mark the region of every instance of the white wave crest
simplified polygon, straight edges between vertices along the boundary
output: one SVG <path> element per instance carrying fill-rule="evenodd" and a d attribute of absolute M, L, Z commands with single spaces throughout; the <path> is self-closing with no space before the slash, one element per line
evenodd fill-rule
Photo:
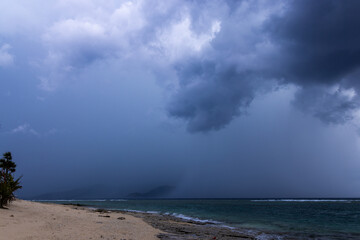
<path fill-rule="evenodd" d="M 257 199 L 253 200 L 250 201 L 254 202 L 359 202 L 360 200 L 360 199 Z"/>

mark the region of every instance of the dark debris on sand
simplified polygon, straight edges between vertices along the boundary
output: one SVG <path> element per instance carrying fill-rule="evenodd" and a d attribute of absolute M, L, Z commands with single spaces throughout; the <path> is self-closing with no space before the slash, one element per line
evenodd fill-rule
<path fill-rule="evenodd" d="M 189 220 L 189 221 L 178 218 L 172 216 L 157 214 L 142 213 L 130 212 L 125 212 L 126 214 L 130 214 L 136 217 L 139 217 L 154 227 L 163 231 L 164 233 L 158 235 L 158 238 L 164 240 L 176 240 L 185 239 L 183 240 L 191 239 L 195 240 L 206 239 L 212 239 L 231 240 L 235 239 L 240 240 L 255 240 L 256 238 L 234 231 L 234 230 L 209 223 L 203 223 Z"/>
<path fill-rule="evenodd" d="M 220 240 L 256 240 L 255 236 L 251 236 L 244 233 L 237 232 L 229 228 L 224 227 L 211 223 L 206 223 L 178 218 L 173 216 L 158 214 L 149 213 L 133 212 L 115 210 L 113 211 L 109 211 L 105 209 L 96 209 L 91 211 L 93 211 L 101 214 L 105 214 L 111 212 L 119 212 L 131 215 L 142 219 L 153 227 L 158 229 L 164 232 L 156 236 L 160 239 L 165 240 L 207 240 L 217 239 L 216 240 L 222 239 Z M 84 205 L 66 204 L 69 205 L 73 205 L 73 208 L 78 209 Z M 106 215 L 99 215 L 99 217 L 109 217 Z M 125 220 L 121 216 L 118 220 Z"/>

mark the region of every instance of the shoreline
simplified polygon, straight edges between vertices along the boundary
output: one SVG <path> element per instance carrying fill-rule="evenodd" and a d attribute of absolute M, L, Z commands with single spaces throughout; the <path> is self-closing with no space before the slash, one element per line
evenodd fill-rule
<path fill-rule="evenodd" d="M 107 208 L 101 208 L 94 206 L 81 204 L 63 203 L 58 204 L 72 205 L 75 207 L 81 207 L 85 209 L 93 209 L 93 211 L 116 212 L 136 217 L 141 219 L 153 227 L 163 232 L 157 236 L 160 239 L 171 240 L 190 239 L 194 240 L 207 239 L 212 239 L 235 240 L 233 239 L 262 240 L 309 239 L 358 239 L 356 234 L 337 233 L 337 234 L 333 236 L 322 233 L 286 232 L 259 230 L 260 229 L 230 226 L 225 223 L 209 220 L 204 220 L 186 216 L 179 216 L 175 214 L 170 214 L 151 211 L 146 212 L 133 210 L 122 210 Z"/>
<path fill-rule="evenodd" d="M 56 240 L 65 239 L 73 240 L 86 239 L 99 239 L 140 240 L 145 239 L 153 240 L 157 239 L 172 240 L 189 239 L 198 240 L 202 239 L 245 240 L 255 240 L 257 238 L 216 223 L 198 221 L 189 219 L 185 219 L 175 216 L 156 213 L 149 213 L 97 208 L 90 206 L 79 204 L 70 204 L 30 201 L 18 199 L 8 206 L 8 209 L 0 209 L 0 231 L 4 239 L 20 240 L 35 239 L 52 239 Z"/>
<path fill-rule="evenodd" d="M 140 212 L 124 211 L 114 210 L 122 213 L 127 214 L 143 219 L 147 223 L 163 232 L 157 236 L 161 239 L 170 240 L 191 239 L 195 240 L 206 239 L 212 239 L 235 240 L 233 239 L 242 240 L 253 240 L 257 239 L 256 237 L 244 234 L 239 232 L 224 225 L 220 225 L 208 222 L 201 222 L 193 220 L 187 220 L 174 216 L 157 213 L 146 213 Z"/>
<path fill-rule="evenodd" d="M 118 212 L 110 212 L 108 213 L 83 207 L 69 206 L 59 204 L 27 201 L 18 199 L 10 204 L 7 209 L 0 209 L 0 227 L 1 239 L 22 240 L 64 240 L 96 240 L 100 239 L 113 240 L 134 240 L 138 239 L 151 240 L 159 239 L 157 236 L 163 232 L 153 227 L 141 219 L 131 215 Z"/>
<path fill-rule="evenodd" d="M 279 236 L 274 236 L 273 234 L 269 233 L 246 229 L 242 232 L 238 229 L 226 225 L 222 223 L 205 220 L 186 219 L 178 216 L 171 215 L 154 212 L 146 212 L 126 210 L 109 209 L 99 208 L 82 204 L 62 203 L 60 205 L 71 206 L 80 209 L 104 213 L 104 214 L 115 212 L 133 216 L 142 220 L 153 227 L 161 231 L 161 233 L 157 235 L 158 239 L 171 240 L 189 239 L 196 240 L 204 239 L 243 240 L 270 239 L 278 239 Z"/>
<path fill-rule="evenodd" d="M 0 209 L 0 232 L 4 239 L 21 240 L 37 239 L 56 240 L 108 239 L 129 240 L 141 239 L 150 240 L 160 239 L 169 240 L 178 240 L 183 239 L 187 240 L 214 239 L 232 240 L 237 239 L 243 240 L 268 239 L 266 240 L 277 239 L 340 239 L 332 236 L 313 234 L 309 235 L 299 234 L 292 232 L 278 232 L 264 231 L 252 228 L 248 228 L 228 226 L 224 223 L 208 220 L 204 220 L 180 215 L 155 212 L 146 212 L 96 207 L 96 206 L 72 203 L 37 202 L 37 201 L 17 200 L 11 204 L 8 209 Z M 343 236 L 344 238 L 355 239 L 357 235 L 339 234 L 337 236 Z"/>

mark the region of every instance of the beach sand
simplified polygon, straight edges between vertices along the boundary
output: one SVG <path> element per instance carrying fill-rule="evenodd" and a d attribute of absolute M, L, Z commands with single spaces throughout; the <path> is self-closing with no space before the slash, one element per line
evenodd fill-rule
<path fill-rule="evenodd" d="M 0 240 L 35 240 L 39 239 L 48 240 L 68 240 L 111 239 L 121 239 L 132 240 L 142 239 L 147 240 L 158 239 L 156 236 L 162 233 L 139 218 L 130 215 L 117 212 L 99 212 L 93 211 L 80 207 L 32 202 L 21 200 L 16 200 L 9 205 L 7 209 L 0 209 Z"/>

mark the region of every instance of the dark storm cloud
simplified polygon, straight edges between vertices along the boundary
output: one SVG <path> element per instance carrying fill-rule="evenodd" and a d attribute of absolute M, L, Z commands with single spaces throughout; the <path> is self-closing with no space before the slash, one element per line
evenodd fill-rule
<path fill-rule="evenodd" d="M 211 51 L 203 55 L 211 59 L 213 68 L 196 67 L 205 65 L 203 58 L 199 58 L 197 63 L 187 63 L 193 65 L 191 72 L 188 67 L 177 69 L 180 83 L 180 88 L 170 104 L 169 115 L 185 119 L 188 123 L 188 129 L 194 132 L 220 129 L 226 125 L 250 104 L 257 91 L 262 88 L 264 81 L 257 85 L 253 83 L 260 79 L 277 80 L 278 84 L 295 84 L 300 88 L 295 97 L 294 104 L 300 109 L 317 117 L 326 123 L 343 123 L 352 119 L 354 110 L 358 108 L 359 99 L 357 95 L 359 91 L 358 75 L 354 74 L 360 65 L 360 18 L 358 14 L 360 7 L 360 1 L 338 1 L 324 0 L 316 1 L 304 0 L 306 1 L 272 2 L 276 5 L 284 5 L 278 12 L 260 1 L 244 1 L 237 4 L 229 4 L 229 9 L 221 18 L 221 30 L 211 42 Z M 257 15 L 259 19 L 266 14 L 266 20 L 259 23 L 253 15 Z"/>
<path fill-rule="evenodd" d="M 358 65 L 358 1 L 215 0 L 201 1 L 88 0 L 84 1 L 64 0 L 32 0 L 24 1 L 0 0 L 0 9 L 7 9 L 0 14 L 0 108 L 2 112 L 0 134 L 0 153 L 11 151 L 18 166 L 17 173 L 23 175 L 21 196 L 31 197 L 39 194 L 94 187 L 99 191 L 97 197 L 102 199 L 104 190 L 122 197 L 132 192 L 145 192 L 162 185 L 177 186 L 177 197 L 358 197 L 360 187 L 359 136 L 353 126 L 358 124 L 352 119 L 359 110 L 360 72 Z M 183 120 L 191 133 L 213 131 L 213 134 L 189 134 L 176 122 L 166 116 Z M 318 121 L 337 124 L 329 127 Z"/>
<path fill-rule="evenodd" d="M 354 78 L 346 79 L 360 67 L 360 31 L 360 18 L 358 14 L 360 7 L 360 1 L 333 1 L 329 0 L 311 1 L 304 1 L 293 1 L 284 15 L 280 17 L 276 17 L 268 23 L 273 41 L 281 46 L 284 70 L 283 75 L 286 81 L 300 85 L 302 88 L 296 96 L 295 105 L 328 123 L 343 123 L 352 119 L 353 111 L 358 108 L 359 98 L 345 93 L 349 89 L 354 91 L 354 96 L 360 90 Z M 333 91 L 328 89 L 334 86 L 339 89 Z"/>
<path fill-rule="evenodd" d="M 309 88 L 302 89 L 297 92 L 295 96 L 296 97 L 294 103 L 298 108 L 313 115 L 318 118 L 327 123 L 342 124 L 347 122 L 352 119 L 352 111 L 356 110 L 359 106 L 358 101 L 354 101 L 350 96 L 345 93 L 338 89 L 333 92 L 324 91 L 322 87 L 307 87 Z"/>
<path fill-rule="evenodd" d="M 188 120 L 188 131 L 204 131 L 212 129 L 217 130 L 223 127 L 225 123 L 230 122 L 234 116 L 239 115 L 241 109 L 247 107 L 253 98 L 253 91 L 249 81 L 247 81 L 248 75 L 237 71 L 236 68 L 231 66 L 220 66 L 213 62 L 189 62 L 184 66 L 178 67 L 181 86 L 179 92 L 174 99 L 168 110 L 171 116 L 183 118 Z"/>
<path fill-rule="evenodd" d="M 313 82 L 326 83 L 331 83 L 338 82 L 345 75 L 359 67 L 360 59 L 360 33 L 358 30 L 360 27 L 360 19 L 359 14 L 360 6 L 360 2 L 355 0 L 345 1 L 322 0 L 316 1 L 305 0 L 301 1 L 292 1 L 289 7 L 284 15 L 273 19 L 267 25 L 270 30 L 272 36 L 272 40 L 282 48 L 286 73 L 290 81 L 295 81 L 301 85 Z"/>

